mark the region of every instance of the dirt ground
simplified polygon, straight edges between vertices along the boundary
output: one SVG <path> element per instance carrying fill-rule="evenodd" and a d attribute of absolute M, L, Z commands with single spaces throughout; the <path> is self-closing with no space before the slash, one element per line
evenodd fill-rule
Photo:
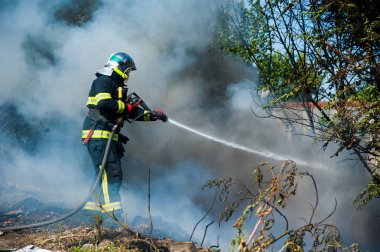
<path fill-rule="evenodd" d="M 0 235 L 0 251 L 12 251 L 26 247 L 28 245 L 35 245 L 36 247 L 52 251 L 140 251 L 164 251 L 183 252 L 188 251 L 192 252 L 201 251 L 210 251 L 212 250 L 196 248 L 194 242 L 177 242 L 170 239 L 152 239 L 135 234 L 131 234 L 121 229 L 113 229 L 102 227 L 98 228 L 92 227 L 79 227 L 66 230 L 31 230 L 4 233 Z"/>
<path fill-rule="evenodd" d="M 33 245 L 41 249 L 45 249 L 51 251 L 73 251 L 77 252 L 88 251 L 135 251 L 133 252 L 142 251 L 185 252 L 212 251 L 209 249 L 196 248 L 195 243 L 187 241 L 175 241 L 171 239 L 163 237 L 151 239 L 146 230 L 149 230 L 149 225 L 142 223 L 136 230 L 126 229 L 121 226 L 114 220 L 108 216 L 89 215 L 79 211 L 78 213 L 63 221 L 58 223 L 42 227 L 24 230 L 7 232 L 0 232 L 0 252 L 13 251 L 23 248 L 29 245 Z M 65 209 L 52 205 L 45 205 L 40 201 L 32 197 L 24 197 L 21 199 L 5 200 L 0 207 L 0 227 L 9 227 L 37 223 L 58 218 L 67 213 L 69 209 Z M 14 202 L 7 205 L 6 202 Z"/>

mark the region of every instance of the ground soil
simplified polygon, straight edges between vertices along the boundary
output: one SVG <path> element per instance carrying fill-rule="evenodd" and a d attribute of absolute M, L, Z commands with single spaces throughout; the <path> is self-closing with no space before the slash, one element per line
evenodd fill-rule
<path fill-rule="evenodd" d="M 121 226 L 114 220 L 108 216 L 102 216 L 100 222 L 98 215 L 90 217 L 82 212 L 80 212 L 63 221 L 55 224 L 37 228 L 7 232 L 0 232 L 0 252 L 13 251 L 23 248 L 29 245 L 33 245 L 39 248 L 51 251 L 74 251 L 76 252 L 87 251 L 155 251 L 186 252 L 211 251 L 207 249 L 196 248 L 194 242 L 184 241 L 176 241 L 164 237 L 151 239 L 148 234 L 140 233 L 130 229 Z M 43 205 L 41 202 L 31 197 L 26 197 L 16 203 L 7 205 L 3 204 L 0 209 L 0 227 L 6 227 L 37 223 L 44 221 L 58 218 L 69 211 L 66 209 L 61 209 L 60 207 Z"/>
<path fill-rule="evenodd" d="M 28 245 L 33 245 L 39 248 L 54 251 L 199 251 L 192 242 L 178 242 L 168 239 L 151 239 L 137 235 L 133 235 L 125 230 L 119 229 L 112 229 L 103 227 L 99 228 L 89 227 L 79 227 L 66 230 L 28 230 L 4 233 L 0 237 L 0 251 L 12 251 L 26 247 Z M 178 248 L 183 247 L 179 250 L 173 250 L 174 246 Z"/>
<path fill-rule="evenodd" d="M 181 242 L 166 238 L 158 239 L 152 239 L 148 236 L 144 236 L 137 233 L 132 233 L 122 228 L 90 227 L 86 227 L 82 226 L 68 229 L 62 225 L 56 225 L 55 229 L 33 229 L 0 233 L 0 252 L 15 251 L 24 248 L 29 245 L 33 245 L 37 248 L 52 251 L 69 251 L 73 252 L 104 251 L 116 252 L 130 251 L 137 252 L 142 251 L 146 252 L 150 251 L 175 252 L 204 252 L 213 250 L 206 248 L 197 248 L 193 242 L 186 241 Z"/>

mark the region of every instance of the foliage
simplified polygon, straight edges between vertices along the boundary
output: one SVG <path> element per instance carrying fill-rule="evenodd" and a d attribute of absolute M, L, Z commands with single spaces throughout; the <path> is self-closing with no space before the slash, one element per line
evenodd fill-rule
<path fill-rule="evenodd" d="M 257 102 L 265 109 L 270 117 L 280 119 L 288 125 L 300 125 L 307 128 L 314 139 L 323 143 L 325 148 L 333 142 L 336 147 L 335 157 L 347 149 L 362 165 L 375 181 L 379 184 L 380 164 L 380 54 L 380 9 L 376 0 L 347 0 L 272 0 L 254 1 L 243 1 L 237 5 L 226 6 L 222 9 L 219 21 L 215 27 L 217 38 L 216 47 L 226 52 L 238 56 L 259 70 L 259 79 L 258 92 L 267 96 L 257 96 Z M 371 199 L 380 197 L 377 190 L 372 190 Z"/>
<path fill-rule="evenodd" d="M 339 230 L 334 225 L 325 223 L 328 218 L 335 212 L 336 206 L 336 200 L 334 210 L 324 218 L 316 222 L 314 215 L 318 207 L 319 201 L 317 186 L 313 176 L 308 173 L 298 172 L 298 166 L 292 161 L 285 161 L 277 172 L 275 167 L 268 163 L 261 163 L 255 170 L 252 181 L 252 185 L 247 185 L 243 183 L 236 184 L 230 179 L 220 179 L 208 181 L 207 186 L 211 187 L 223 188 L 221 199 L 226 200 L 226 189 L 229 195 L 234 185 L 238 186 L 237 193 L 233 195 L 232 200 L 227 206 L 224 212 L 221 213 L 219 221 L 228 221 L 238 209 L 242 209 L 234 225 L 237 231 L 237 235 L 231 242 L 231 247 L 237 247 L 241 251 L 265 251 L 271 248 L 273 249 L 275 244 L 282 243 L 282 250 L 291 251 L 303 251 L 307 247 L 311 247 L 309 251 L 349 251 L 349 248 L 343 248 Z M 286 208 L 291 198 L 296 195 L 299 180 L 306 176 L 311 178 L 312 184 L 315 190 L 316 198 L 315 203 L 311 205 L 312 211 L 310 216 L 303 226 L 290 228 L 288 219 L 282 211 Z M 258 220 L 249 235 L 245 235 L 243 226 L 248 224 L 248 220 Z M 279 231 L 283 225 L 279 224 L 278 218 L 282 218 L 285 222 L 285 227 L 283 231 Z M 306 240 L 311 241 L 311 244 L 306 244 Z M 353 248 L 352 251 L 358 251 Z"/>
<path fill-rule="evenodd" d="M 356 204 L 358 204 L 358 208 L 361 208 L 371 200 L 378 197 L 379 194 L 380 196 L 380 185 L 378 181 L 374 180 L 370 182 L 369 181 L 367 188 L 360 193 L 356 198 L 354 202 Z"/>
<path fill-rule="evenodd" d="M 97 211 L 94 217 L 93 217 L 95 222 L 94 225 L 94 227 L 96 231 L 94 237 L 95 244 L 97 244 L 101 241 L 102 237 L 102 230 L 101 230 L 103 222 L 103 218 Z"/>

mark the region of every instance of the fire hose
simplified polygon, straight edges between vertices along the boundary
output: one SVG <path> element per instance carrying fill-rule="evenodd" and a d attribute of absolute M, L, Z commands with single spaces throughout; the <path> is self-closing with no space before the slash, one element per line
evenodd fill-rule
<path fill-rule="evenodd" d="M 85 199 L 81 202 L 79 206 L 73 210 L 63 216 L 59 217 L 59 218 L 48 221 L 37 223 L 25 225 L 16 226 L 8 227 L 0 227 L 0 231 L 2 232 L 19 230 L 39 227 L 53 224 L 64 220 L 70 217 L 75 214 L 83 208 L 83 207 L 88 201 L 91 197 L 93 192 L 95 192 L 96 189 L 101 178 L 103 174 L 110 150 L 110 146 L 112 141 L 113 136 L 118 128 L 120 127 L 118 123 L 113 126 L 113 127 L 106 145 L 105 151 L 100 169 L 96 179 L 91 188 L 88 194 Z"/>

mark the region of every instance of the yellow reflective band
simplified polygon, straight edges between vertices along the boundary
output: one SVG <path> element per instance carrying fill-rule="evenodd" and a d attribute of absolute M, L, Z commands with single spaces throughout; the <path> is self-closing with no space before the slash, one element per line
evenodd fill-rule
<path fill-rule="evenodd" d="M 97 105 L 95 97 L 88 97 L 87 105 Z"/>
<path fill-rule="evenodd" d="M 99 101 L 107 99 L 112 99 L 112 97 L 110 93 L 101 92 L 103 93 L 99 93 L 94 97 L 88 97 L 87 104 L 88 105 L 97 105 Z"/>
<path fill-rule="evenodd" d="M 91 137 L 93 139 L 109 139 L 111 132 L 106 130 L 94 130 L 94 131 Z M 90 130 L 82 130 L 82 139 L 88 138 L 87 137 L 88 133 L 89 135 Z M 118 134 L 114 134 L 113 137 L 112 141 L 118 141 Z"/>
<path fill-rule="evenodd" d="M 98 210 L 100 209 L 95 202 L 87 202 L 84 207 L 84 209 L 89 210 Z"/>
<path fill-rule="evenodd" d="M 128 75 L 124 73 L 119 69 L 118 68 L 114 68 L 113 71 L 114 71 L 120 75 L 123 79 L 127 79 L 128 77 Z"/>
<path fill-rule="evenodd" d="M 110 93 L 99 93 L 95 96 L 95 99 L 96 105 L 99 101 L 107 99 L 112 99 L 112 97 Z"/>
<path fill-rule="evenodd" d="M 110 202 L 108 188 L 108 184 L 107 173 L 105 172 L 103 173 L 102 182 L 102 188 L 104 199 L 105 204 L 109 204 Z M 101 167 L 102 166 L 99 166 L 99 170 Z"/>
<path fill-rule="evenodd" d="M 121 202 L 117 201 L 119 202 L 115 202 L 107 204 L 102 204 L 102 207 L 103 209 L 100 208 L 98 203 L 92 202 L 87 202 L 84 207 L 84 209 L 88 210 L 92 210 L 106 212 L 110 212 L 115 211 L 121 209 L 122 209 Z"/>
<path fill-rule="evenodd" d="M 123 102 L 119 100 L 117 101 L 118 103 L 118 111 L 117 109 L 116 113 L 122 113 L 124 111 L 125 107 L 125 106 L 124 102 Z"/>
<path fill-rule="evenodd" d="M 122 202 L 113 202 L 113 203 L 102 205 L 102 206 L 105 210 L 109 212 L 110 211 L 115 211 L 122 208 L 121 203 Z"/>
<path fill-rule="evenodd" d="M 150 111 L 146 110 L 144 110 L 144 118 L 143 116 L 144 121 L 150 121 L 150 115 L 151 117 Z"/>

